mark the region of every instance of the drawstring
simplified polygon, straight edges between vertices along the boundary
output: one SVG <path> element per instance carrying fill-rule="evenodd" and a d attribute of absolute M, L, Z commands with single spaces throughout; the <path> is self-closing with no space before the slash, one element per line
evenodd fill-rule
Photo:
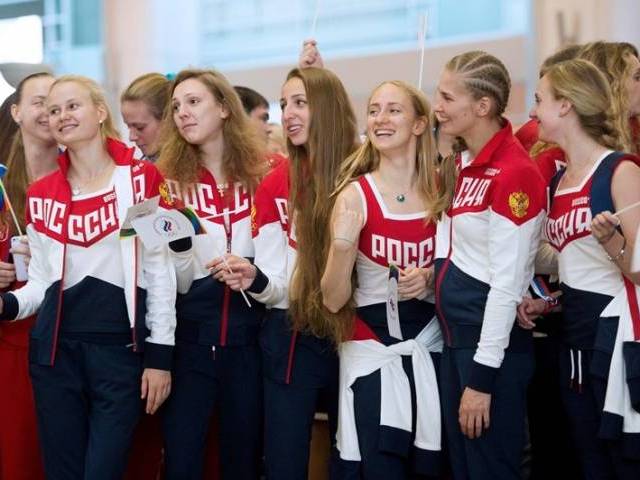
<path fill-rule="evenodd" d="M 570 389 L 575 390 L 579 393 L 582 393 L 582 382 L 583 378 L 582 371 L 582 354 L 581 350 L 569 349 L 570 358 L 571 366 Z M 576 366 L 576 360 L 574 360 L 574 356 L 577 352 L 577 369 Z"/>

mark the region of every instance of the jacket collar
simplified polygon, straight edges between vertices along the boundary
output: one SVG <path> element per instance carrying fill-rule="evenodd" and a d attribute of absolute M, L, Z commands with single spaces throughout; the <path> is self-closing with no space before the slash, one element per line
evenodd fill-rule
<path fill-rule="evenodd" d="M 134 149 L 126 146 L 126 145 L 118 140 L 111 138 L 107 138 L 106 143 L 106 147 L 109 154 L 114 161 L 115 164 L 119 166 L 131 165 L 133 162 Z M 67 149 L 58 156 L 58 162 L 60 170 L 64 177 L 66 178 L 70 164 L 70 160 Z"/>
<path fill-rule="evenodd" d="M 509 121 L 503 118 L 504 125 L 484 146 L 469 166 L 476 167 L 484 166 L 490 162 L 495 153 L 507 139 L 513 136 L 512 127 Z"/>

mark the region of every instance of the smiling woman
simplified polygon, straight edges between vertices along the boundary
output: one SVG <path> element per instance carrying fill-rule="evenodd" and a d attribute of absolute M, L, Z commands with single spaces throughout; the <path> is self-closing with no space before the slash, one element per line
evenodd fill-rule
<path fill-rule="evenodd" d="M 138 246 L 136 238 L 119 239 L 119 223 L 129 207 L 144 198 L 158 195 L 162 178 L 152 164 L 133 160 L 133 151 L 118 141 L 104 95 L 91 79 L 68 75 L 53 82 L 46 100 L 49 127 L 54 139 L 67 148 L 58 157 L 59 169 L 32 184 L 27 193 L 27 230 L 32 257 L 29 267 L 29 281 L 21 288 L 2 295 L 0 320 L 24 318 L 39 312 L 30 336 L 30 367 L 47 478 L 122 478 L 132 434 L 141 412 L 140 396 L 146 399 L 146 411 L 153 414 L 169 394 L 174 325 L 175 279 L 166 273 L 167 251 Z"/>

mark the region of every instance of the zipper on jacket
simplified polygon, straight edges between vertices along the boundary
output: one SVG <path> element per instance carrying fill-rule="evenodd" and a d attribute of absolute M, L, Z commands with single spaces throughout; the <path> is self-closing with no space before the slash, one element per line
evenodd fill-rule
<path fill-rule="evenodd" d="M 229 315 L 229 307 L 231 290 L 226 284 L 224 288 L 220 336 L 220 345 L 225 347 L 227 338 Z M 231 253 L 232 231 L 232 227 L 230 217 L 228 211 L 224 216 L 224 224 L 226 236 L 226 252 L 227 254 Z"/>
<path fill-rule="evenodd" d="M 64 286 L 65 268 L 67 245 L 65 240 L 63 245 L 62 266 L 62 272 L 59 289 L 58 296 L 58 304 L 56 310 L 56 316 L 53 339 L 52 350 L 50 358 L 50 363 L 53 367 L 55 361 L 58 339 L 59 329 L 61 320 L 63 297 Z M 65 221 L 67 220 L 65 216 Z"/>
<path fill-rule="evenodd" d="M 442 321 L 441 322 L 445 337 L 445 343 L 450 346 L 451 344 L 451 333 L 447 322 L 441 307 L 441 303 L 440 299 L 441 293 L 441 288 L 444 276 L 450 264 L 452 251 L 452 230 L 453 218 L 450 217 L 449 251 L 447 257 L 444 262 L 441 270 L 436 280 L 435 288 L 436 302 L 435 306 L 438 314 Z"/>

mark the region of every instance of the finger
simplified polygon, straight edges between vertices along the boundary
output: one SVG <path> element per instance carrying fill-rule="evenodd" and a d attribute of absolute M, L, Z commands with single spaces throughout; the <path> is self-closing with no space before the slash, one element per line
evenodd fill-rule
<path fill-rule="evenodd" d="M 476 415 L 474 419 L 474 438 L 478 438 L 481 436 L 483 427 L 483 419 L 482 415 Z"/>
<path fill-rule="evenodd" d="M 467 434 L 466 426 L 467 424 L 467 416 L 465 411 L 461 410 L 460 409 L 459 416 L 459 423 L 461 430 L 462 433 L 465 437 Z"/>
<path fill-rule="evenodd" d="M 151 414 L 154 412 L 155 405 L 157 392 L 155 388 L 155 387 L 150 385 L 149 388 L 147 399 L 146 409 L 146 413 Z"/>
<path fill-rule="evenodd" d="M 490 411 L 488 407 L 483 413 L 482 420 L 483 418 L 483 422 L 484 430 L 486 430 L 489 428 L 490 424 Z"/>
<path fill-rule="evenodd" d="M 148 391 L 148 381 L 146 375 L 143 374 L 141 384 L 141 397 L 139 398 L 143 399 L 146 398 Z"/>
<path fill-rule="evenodd" d="M 474 413 L 470 413 L 467 417 L 467 434 L 468 438 L 472 439 L 476 438 L 475 432 L 475 428 L 476 416 Z"/>

